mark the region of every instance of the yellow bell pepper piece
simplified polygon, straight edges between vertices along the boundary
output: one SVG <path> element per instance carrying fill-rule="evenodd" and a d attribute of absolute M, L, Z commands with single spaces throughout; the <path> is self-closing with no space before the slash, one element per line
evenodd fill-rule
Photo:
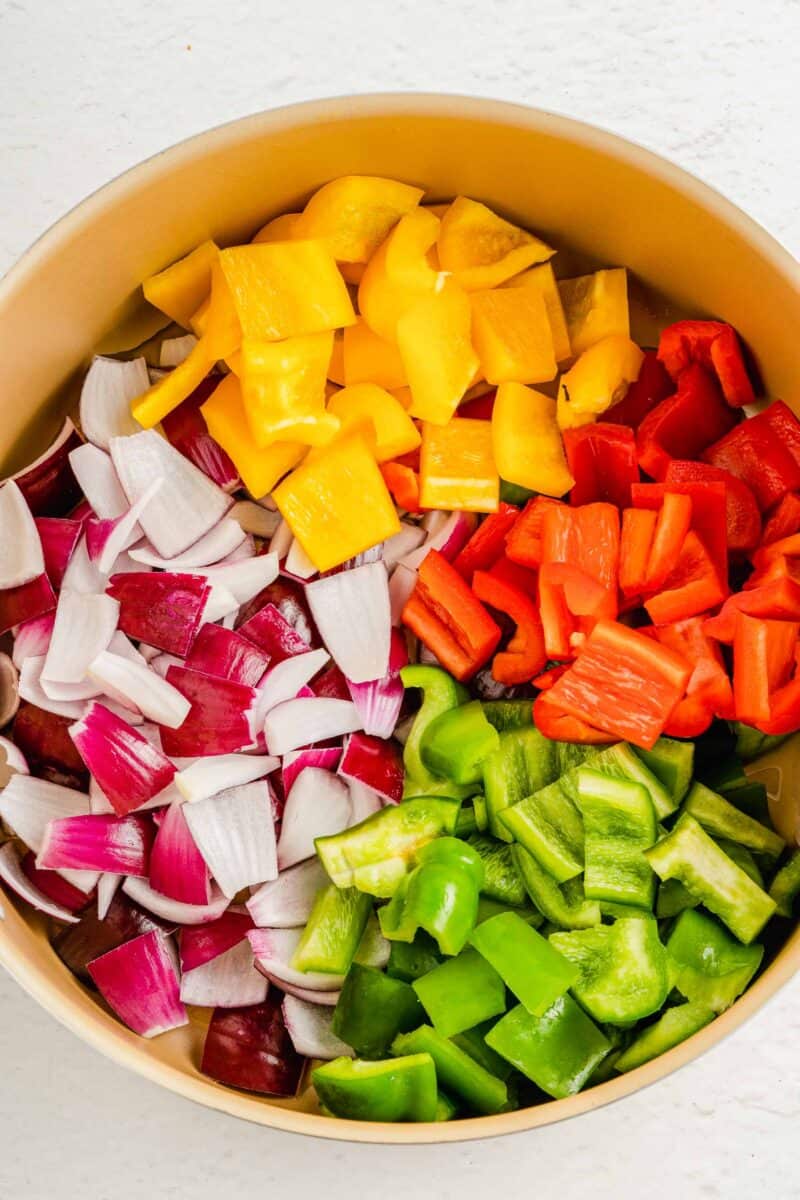
<path fill-rule="evenodd" d="M 424 422 L 422 432 L 422 443 L 420 459 L 420 503 L 423 508 L 444 509 L 457 509 L 480 512 L 492 512 L 497 510 L 499 503 L 499 476 L 493 453 L 490 421 L 455 417 L 445 426 Z"/>
<path fill-rule="evenodd" d="M 551 329 L 543 297 L 532 288 L 482 290 L 471 294 L 472 312 L 472 336 L 486 381 L 495 384 L 510 381 L 525 383 L 539 383 L 553 379 L 557 372 Z"/>
<path fill-rule="evenodd" d="M 471 340 L 471 311 L 468 295 L 449 282 L 444 289 L 419 303 L 400 318 L 397 328 L 399 350 L 412 393 L 411 416 L 443 425 L 451 418 L 480 365 Z"/>
<path fill-rule="evenodd" d="M 569 371 L 561 376 L 558 394 L 558 423 L 562 429 L 588 423 L 604 412 L 625 395 L 631 382 L 637 379 L 644 356 L 640 348 L 625 335 L 615 334 L 606 337 L 583 352 Z"/>
<path fill-rule="evenodd" d="M 201 339 L 183 362 L 160 378 L 144 393 L 131 404 L 132 417 L 144 428 L 151 428 L 158 424 L 165 416 L 179 406 L 200 384 L 214 365 L 216 358 L 210 356 L 206 339 Z"/>
<path fill-rule="evenodd" d="M 324 240 L 339 263 L 366 263 L 402 217 L 417 206 L 424 193 L 421 189 L 387 178 L 364 176 L 344 176 L 322 186 L 309 200 L 299 220 L 297 236 Z"/>
<path fill-rule="evenodd" d="M 330 381 L 340 386 L 344 386 L 346 382 L 344 359 L 344 344 L 343 331 L 337 329 L 334 333 L 333 349 L 327 371 L 327 376 Z"/>
<path fill-rule="evenodd" d="M 208 308 L 204 324 L 203 338 L 207 344 L 210 355 L 215 359 L 226 359 L 238 351 L 242 341 L 242 331 L 230 289 L 219 260 L 212 266 L 211 289 Z"/>
<path fill-rule="evenodd" d="M 306 445 L 296 442 L 276 442 L 263 449 L 256 447 L 251 436 L 242 399 L 240 382 L 235 375 L 228 375 L 216 388 L 201 409 L 210 434 L 230 456 L 246 489 L 255 499 L 270 493 L 280 479 L 301 462 L 307 450 Z"/>
<path fill-rule="evenodd" d="M 551 263 L 545 263 L 533 267 L 508 281 L 503 287 L 508 288 L 529 288 L 537 291 L 543 298 L 549 321 L 556 361 L 560 362 L 571 357 L 572 352 L 566 320 L 557 281 Z"/>
<path fill-rule="evenodd" d="M 339 418 L 343 432 L 354 426 L 366 423 L 374 428 L 374 452 L 378 462 L 384 462 L 415 450 L 420 445 L 421 439 L 418 429 L 400 402 L 389 391 L 370 383 L 349 385 L 338 391 L 329 401 L 328 412 Z"/>
<path fill-rule="evenodd" d="M 347 283 L 358 288 L 362 280 L 367 264 L 363 263 L 357 263 L 339 262 L 338 265 L 340 272 Z"/>
<path fill-rule="evenodd" d="M 305 552 L 320 571 L 327 570 L 398 533 L 400 525 L 395 507 L 367 441 L 358 431 L 333 440 L 311 463 L 303 463 L 276 488 L 273 495 L 278 508 Z"/>
<path fill-rule="evenodd" d="M 298 441 L 310 445 L 324 444 L 338 432 L 339 420 L 325 411 L 327 372 L 333 346 L 333 332 L 327 332 L 289 338 L 279 342 L 264 342 L 246 338 L 242 344 L 241 370 L 242 396 L 251 434 L 257 445 L 262 448 L 276 441 Z"/>
<path fill-rule="evenodd" d="M 203 243 L 190 253 L 162 271 L 146 279 L 142 285 L 144 294 L 148 302 L 185 328 L 191 328 L 191 318 L 209 294 L 211 285 L 211 270 L 218 257 L 218 247 L 210 240 Z"/>
<path fill-rule="evenodd" d="M 440 219 L 444 216 L 451 206 L 451 202 L 443 202 L 441 203 L 427 204 L 423 206 L 425 210 L 431 213 Z"/>
<path fill-rule="evenodd" d="M 436 242 L 440 221 L 426 209 L 416 208 L 404 216 L 370 259 L 360 284 L 358 294 L 359 309 L 368 326 L 380 337 L 393 343 L 397 342 L 397 326 L 399 318 L 422 299 L 433 294 L 444 282 L 437 268 L 431 264 L 429 255 Z"/>
<path fill-rule="evenodd" d="M 207 326 L 211 299 L 210 293 L 194 313 L 190 319 L 190 327 L 192 332 L 199 338 L 203 335 Z"/>
<path fill-rule="evenodd" d="M 602 339 L 613 334 L 630 336 L 627 285 L 627 272 L 623 267 L 598 271 L 587 275 L 559 281 L 558 286 L 565 313 L 572 353 L 577 356 Z"/>
<path fill-rule="evenodd" d="M 258 230 L 252 239 L 253 243 L 290 241 L 302 235 L 298 234 L 297 223 L 301 213 L 285 213 L 274 217 Z"/>
<path fill-rule="evenodd" d="M 547 261 L 556 252 L 535 236 L 505 220 L 481 203 L 462 196 L 453 201 L 442 218 L 437 245 L 441 269 L 452 273 L 457 283 L 468 291 L 495 287 L 533 264 Z"/>
<path fill-rule="evenodd" d="M 556 400 L 542 393 L 513 381 L 498 385 L 491 422 L 492 440 L 495 461 L 501 477 L 509 482 L 549 496 L 561 497 L 573 486 L 574 481 L 568 469 L 561 436 L 556 418 Z"/>
<path fill-rule="evenodd" d="M 392 393 L 407 413 L 410 411 L 413 402 L 413 398 L 409 387 L 398 388 L 392 389 Z"/>
<path fill-rule="evenodd" d="M 303 240 L 252 244 L 225 249 L 220 252 L 220 260 L 245 337 L 265 341 L 273 341 L 331 330 L 354 323 L 356 318 L 346 286 L 327 247 L 322 242 Z"/>
<path fill-rule="evenodd" d="M 389 390 L 407 386 L 408 381 L 399 351 L 396 346 L 376 335 L 362 317 L 343 332 L 344 380 L 345 385 L 364 383 L 373 383 Z"/>

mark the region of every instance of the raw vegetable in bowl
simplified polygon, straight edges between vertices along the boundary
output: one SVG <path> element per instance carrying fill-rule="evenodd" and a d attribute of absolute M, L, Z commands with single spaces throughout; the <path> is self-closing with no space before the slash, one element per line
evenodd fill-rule
<path fill-rule="evenodd" d="M 273 217 L 246 246 L 204 245 L 143 283 L 145 297 L 176 327 L 128 360 L 94 359 L 76 413 L 47 452 L 0 487 L 0 621 L 10 650 L 3 658 L 0 882 L 50 921 L 53 952 L 133 1031 L 152 1038 L 187 1023 L 192 1006 L 210 1010 L 199 1069 L 222 1084 L 286 1099 L 311 1086 L 324 1113 L 367 1121 L 444 1121 L 562 1098 L 637 1067 L 692 1035 L 738 999 L 782 933 L 800 886 L 797 810 L 771 798 L 748 764 L 800 726 L 800 422 L 780 399 L 761 406 L 748 354 L 724 321 L 686 320 L 667 326 L 652 349 L 632 341 L 624 267 L 561 279 L 550 245 L 471 198 L 426 205 L 420 188 L 388 179 L 348 177 L 323 185 L 301 212 Z"/>

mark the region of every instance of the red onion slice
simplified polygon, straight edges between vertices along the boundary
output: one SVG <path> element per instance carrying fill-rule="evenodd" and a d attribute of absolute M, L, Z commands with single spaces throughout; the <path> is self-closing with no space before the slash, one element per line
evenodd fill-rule
<path fill-rule="evenodd" d="M 185 972 L 196 969 L 244 941 L 248 932 L 254 926 L 250 916 L 242 910 L 231 907 L 217 920 L 206 925 L 189 927 L 181 930 L 179 943 L 181 969 Z"/>
<path fill-rule="evenodd" d="M 260 683 L 269 665 L 269 655 L 239 634 L 207 622 L 200 629 L 194 643 L 186 657 L 185 665 L 190 669 L 219 678 L 254 687 Z"/>
<path fill-rule="evenodd" d="M 68 718 L 73 721 L 81 719 L 84 711 L 84 703 L 79 699 L 52 699 L 45 690 L 41 682 L 41 677 L 46 659 L 42 656 L 31 656 L 24 661 L 19 674 L 19 693 L 20 699 L 57 716 Z"/>
<path fill-rule="evenodd" d="M 272 535 L 269 545 L 269 551 L 277 556 L 279 560 L 284 560 L 290 549 L 294 539 L 288 523 L 282 518 Z"/>
<path fill-rule="evenodd" d="M 108 645 L 117 627 L 120 609 L 117 600 L 108 595 L 85 595 L 62 589 L 58 602 L 52 636 L 42 672 L 42 679 L 60 683 L 80 683 L 86 676 L 89 666 Z"/>
<path fill-rule="evenodd" d="M 255 557 L 239 560 L 231 563 L 198 569 L 213 587 L 221 586 L 232 593 L 240 606 L 246 604 L 271 583 L 275 580 L 278 574 L 278 560 L 274 554 L 262 554 Z"/>
<path fill-rule="evenodd" d="M 398 563 L 393 572 L 389 584 L 390 611 L 392 627 L 398 628 L 401 624 L 402 613 L 416 586 L 417 580 L 417 572 L 407 567 L 402 563 Z"/>
<path fill-rule="evenodd" d="M 44 556 L 45 571 L 54 589 L 60 589 L 68 563 L 82 534 L 83 522 L 64 518 L 40 517 L 35 520 Z"/>
<path fill-rule="evenodd" d="M 42 849 L 49 823 L 60 818 L 89 814 L 89 799 L 87 794 L 34 777 L 18 774 L 13 776 L 0 795 L 0 817 L 29 848 L 38 854 Z M 62 872 L 65 879 L 84 892 L 89 893 L 97 882 L 97 871 L 67 869 Z"/>
<path fill-rule="evenodd" d="M 304 746 L 338 737 L 361 728 L 361 720 L 355 707 L 351 701 L 316 696 L 312 698 L 293 699 L 278 705 L 267 714 L 264 726 L 264 731 L 269 753 L 281 755 Z"/>
<path fill-rule="evenodd" d="M 129 435 L 140 431 L 141 427 L 131 414 L 131 404 L 149 389 L 150 383 L 145 359 L 141 357 L 127 361 L 99 356 L 94 358 L 85 378 L 80 399 L 80 424 L 85 437 L 92 443 L 107 451 L 113 437 Z"/>
<path fill-rule="evenodd" d="M 97 911 L 98 917 L 101 921 L 105 919 L 118 889 L 125 875 L 108 872 L 104 872 L 98 881 L 97 888 Z"/>
<path fill-rule="evenodd" d="M 268 712 L 278 705 L 297 696 L 300 691 L 329 661 L 329 656 L 326 650 L 318 649 L 288 658 L 272 667 L 267 673 L 258 688 L 255 723 L 260 729 Z"/>
<path fill-rule="evenodd" d="M 231 899 L 243 888 L 277 878 L 278 873 L 275 832 L 268 786 L 263 782 L 255 782 L 227 790 L 209 798 L 185 806 L 184 815 L 195 842 L 222 892 Z"/>
<path fill-rule="evenodd" d="M 166 936 L 155 929 L 125 943 L 88 964 L 88 970 L 96 986 L 108 1004 L 126 1025 L 141 1036 L 149 1038 L 188 1023 L 188 1017 L 180 999 L 180 983 L 173 952 Z"/>
<path fill-rule="evenodd" d="M 248 639 L 268 654 L 273 666 L 294 655 L 303 654 L 311 649 L 311 644 L 286 618 L 274 604 L 267 604 L 237 628 L 239 635 Z"/>
<path fill-rule="evenodd" d="M 289 1097 L 296 1095 L 305 1061 L 296 1054 L 284 1024 L 279 997 L 268 996 L 264 1003 L 240 1008 L 215 1010 L 207 1033 L 200 1070 L 206 1075 L 225 1085 L 267 1095 Z"/>
<path fill-rule="evenodd" d="M 150 801 L 167 787 L 175 775 L 175 767 L 158 747 L 100 703 L 93 703 L 80 721 L 70 727 L 70 734 L 94 781 L 117 815 L 124 816 Z"/>
<path fill-rule="evenodd" d="M 55 619 L 55 613 L 51 612 L 39 617 L 34 618 L 19 625 L 14 634 L 14 645 L 12 653 L 12 660 L 15 666 L 20 669 L 26 658 L 33 656 L 38 657 L 45 657 L 49 646 Z"/>
<path fill-rule="evenodd" d="M 278 867 L 281 871 L 315 855 L 315 839 L 340 832 L 348 826 L 350 815 L 350 799 L 347 787 L 335 774 L 310 766 L 299 774 L 286 800 L 277 849 Z"/>
<path fill-rule="evenodd" d="M 305 924 L 309 917 L 318 891 L 329 883 L 329 878 L 318 858 L 314 856 L 280 872 L 277 879 L 264 883 L 248 900 L 246 906 L 254 923 L 258 926 L 272 928 L 294 928 Z"/>
<path fill-rule="evenodd" d="M 20 856 L 12 842 L 8 842 L 0 848 L 0 879 L 19 896 L 38 910 L 65 923 L 77 923 L 78 919 L 70 910 L 56 903 L 51 899 L 33 883 L 22 869 Z"/>
<path fill-rule="evenodd" d="M 182 797 L 192 804 L 233 788 L 239 787 L 262 779 L 277 768 L 279 761 L 276 757 L 238 754 L 227 754 L 200 758 L 176 775 L 175 784 Z"/>
<path fill-rule="evenodd" d="M 88 548 L 87 536 L 85 534 L 79 541 L 68 563 L 62 582 L 62 591 L 70 591 L 85 595 L 100 594 L 104 591 L 107 581 L 106 575 L 102 573 L 96 563 L 92 561 Z"/>
<path fill-rule="evenodd" d="M 288 929 L 274 929 L 258 928 L 249 932 L 247 936 L 257 963 L 260 969 L 286 984 L 312 991 L 325 992 L 340 989 L 344 981 L 344 976 L 319 972 L 301 972 L 290 966 L 303 932 L 302 928 Z"/>
<path fill-rule="evenodd" d="M 157 833 L 150 857 L 150 885 L 155 891 L 172 900 L 194 906 L 207 906 L 209 902 L 209 874 L 205 862 L 193 838 L 185 819 L 182 806 L 178 801 L 169 805 Z"/>
<path fill-rule="evenodd" d="M 323 641 L 337 665 L 351 682 L 360 683 L 381 678 L 386 672 L 389 658 L 391 621 L 387 573 L 382 562 L 375 562 L 317 580 L 306 586 L 307 600 Z"/>
<path fill-rule="evenodd" d="M 40 537 L 34 518 L 22 492 L 16 482 L 10 480 L 0 488 L 0 590 L 14 589 L 31 582 L 45 572 L 45 562 Z"/>
<path fill-rule="evenodd" d="M 119 604 L 119 628 L 130 637 L 157 647 L 180 658 L 185 657 L 192 645 L 201 623 L 210 588 L 202 576 L 170 572 L 142 573 L 138 572 L 112 576 L 106 593 Z"/>
<path fill-rule="evenodd" d="M 309 1057 L 322 1060 L 330 1060 L 343 1056 L 353 1057 L 355 1053 L 352 1048 L 335 1035 L 332 1030 L 333 1013 L 329 1007 L 309 1002 L 287 994 L 283 999 L 282 1008 L 287 1030 L 297 1053 Z"/>
<path fill-rule="evenodd" d="M 286 555 L 283 565 L 283 572 L 297 579 L 304 581 L 312 578 L 319 573 L 315 565 L 303 549 L 298 540 L 294 538 Z"/>
<path fill-rule="evenodd" d="M 204 905 L 189 904 L 175 900 L 155 890 L 146 880 L 131 876 L 124 882 L 122 891 L 138 904 L 155 915 L 172 924 L 179 925 L 190 925 L 203 924 L 218 919 L 226 909 L 230 902 L 217 888 L 212 886 L 209 902 Z"/>
<path fill-rule="evenodd" d="M 135 814 L 122 817 L 89 813 L 55 819 L 48 822 L 37 858 L 37 867 L 57 870 L 80 870 L 119 873 L 131 876 L 147 876 L 150 851 L 153 839 L 153 823 L 146 817 Z"/>
<path fill-rule="evenodd" d="M 347 782 L 350 796 L 350 818 L 348 823 L 349 827 L 357 825 L 380 810 L 384 806 L 382 798 L 374 789 L 355 779 L 349 778 Z"/>
<path fill-rule="evenodd" d="M 252 951 L 247 940 L 240 943 L 205 964 L 184 973 L 181 980 L 181 999 L 185 1004 L 223 1008 L 231 1008 L 262 1004 L 266 999 L 269 985 L 265 977 L 255 969 Z"/>
<path fill-rule="evenodd" d="M 176 687 L 166 680 L 161 679 L 150 667 L 141 665 L 104 650 L 92 662 L 88 671 L 89 677 L 99 685 L 107 695 L 125 707 L 141 713 L 149 720 L 169 729 L 175 729 L 185 721 L 191 709 L 191 704 Z"/>
<path fill-rule="evenodd" d="M 226 492 L 233 492 L 241 486 L 238 472 L 228 455 L 211 436 L 201 410 L 202 405 L 223 377 L 218 374 L 212 374 L 207 377 L 184 402 L 162 419 L 162 427 L 171 444 L 204 474 Z"/>
<path fill-rule="evenodd" d="M 118 518 L 87 524 L 86 531 L 86 544 L 89 555 L 102 575 L 107 576 L 113 570 L 118 559 L 129 547 L 139 540 L 141 535 L 140 518 L 161 490 L 164 482 L 162 477 L 155 477 L 137 501 Z"/>
<path fill-rule="evenodd" d="M 19 486 L 34 516 L 61 516 L 69 512 L 80 499 L 80 490 L 70 465 L 69 456 L 71 451 L 80 445 L 80 438 L 71 420 L 67 418 L 55 440 L 46 451 L 30 464 L 10 477 Z"/>
<path fill-rule="evenodd" d="M 431 549 L 436 549 L 449 561 L 453 560 L 469 539 L 478 524 L 475 514 L 458 510 L 449 514 L 433 513 L 427 514 L 424 524 L 429 531 L 427 539 L 422 545 L 403 556 L 398 562 L 412 570 L 417 570 Z M 435 523 L 431 518 L 437 517 Z"/>
<path fill-rule="evenodd" d="M 317 767 L 331 771 L 335 771 L 342 752 L 340 747 L 310 747 L 299 750 L 289 752 L 283 757 L 282 770 L 282 782 L 284 794 L 288 795 L 295 780 L 301 771 L 307 767 Z"/>
<path fill-rule="evenodd" d="M 187 706 L 183 721 L 162 730 L 162 747 L 169 757 L 196 758 L 237 752 L 247 748 L 253 740 L 250 716 L 257 695 L 254 689 L 224 679 L 214 678 L 179 666 L 170 666 L 167 671 L 167 683 L 183 697 Z"/>
<path fill-rule="evenodd" d="M 184 571 L 198 567 L 205 567 L 218 563 L 236 550 L 245 540 L 247 535 L 236 520 L 226 517 L 217 524 L 207 533 L 180 555 L 170 558 L 163 558 L 148 544 L 130 551 L 131 558 L 140 563 L 169 571 Z"/>
<path fill-rule="evenodd" d="M 392 568 L 406 556 L 418 548 L 426 539 L 426 532 L 421 526 L 402 521 L 400 532 L 392 536 L 384 543 L 381 557 L 387 569 L 391 574 Z"/>
<path fill-rule="evenodd" d="M 113 463 L 109 454 L 89 442 L 73 450 L 70 455 L 70 465 L 84 494 L 97 518 L 104 520 L 113 520 L 123 515 L 130 507 Z M 151 482 L 155 475 L 147 482 Z"/>

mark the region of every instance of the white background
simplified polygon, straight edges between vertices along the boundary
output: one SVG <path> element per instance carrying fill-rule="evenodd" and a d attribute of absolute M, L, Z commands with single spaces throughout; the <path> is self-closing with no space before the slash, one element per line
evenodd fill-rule
<path fill-rule="evenodd" d="M 358 91 L 435 90 L 480 94 L 530 103 L 604 125 L 671 157 L 716 186 L 762 222 L 796 254 L 800 249 L 800 161 L 797 123 L 799 0 L 327 0 L 249 3 L 234 0 L 0 0 L 0 273 L 50 222 L 116 173 L 187 135 L 255 110 L 307 98 Z M 0 980 L 0 1200 L 174 1200 L 238 1200 L 283 1189 L 298 1197 L 350 1198 L 536 1196 L 542 1200 L 614 1200 L 642 1195 L 680 1200 L 786 1200 L 800 1191 L 797 1133 L 800 1110 L 800 979 L 724 1046 L 646 1093 L 568 1124 L 497 1141 L 444 1148 L 379 1148 L 316 1142 L 245 1125 L 181 1101 L 100 1058 L 30 1003 L 4 976 Z"/>

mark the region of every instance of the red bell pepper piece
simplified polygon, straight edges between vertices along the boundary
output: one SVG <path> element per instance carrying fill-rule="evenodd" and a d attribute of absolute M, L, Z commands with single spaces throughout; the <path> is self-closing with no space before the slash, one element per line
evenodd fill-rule
<path fill-rule="evenodd" d="M 560 505 L 549 507 L 545 510 L 541 533 L 542 543 L 541 563 L 564 563 L 580 568 L 610 592 L 616 594 L 618 575 L 620 530 L 619 510 L 612 504 L 598 502 L 576 508 Z"/>
<path fill-rule="evenodd" d="M 637 380 L 632 383 L 623 399 L 611 407 L 604 415 L 604 421 L 637 429 L 645 416 L 663 400 L 673 394 L 675 388 L 672 380 L 654 351 L 646 351 Z"/>
<path fill-rule="evenodd" d="M 458 407 L 457 414 L 458 418 L 465 418 L 491 420 L 496 396 L 497 389 L 493 388 L 489 391 L 462 404 Z"/>
<path fill-rule="evenodd" d="M 715 379 L 699 365 L 691 365 L 681 374 L 676 393 L 663 401 L 644 418 L 637 432 L 637 448 L 640 466 L 645 473 L 657 480 L 663 480 L 671 458 L 692 459 L 721 438 L 737 423 L 737 417 L 725 403 Z"/>
<path fill-rule="evenodd" d="M 569 668 L 569 664 L 566 663 L 553 666 L 539 675 L 531 681 L 533 686 L 541 691 L 547 691 L 552 688 L 555 683 Z"/>
<path fill-rule="evenodd" d="M 752 561 L 756 570 L 760 571 L 782 558 L 795 558 L 800 557 L 800 533 L 794 533 L 784 538 L 761 547 L 752 555 Z"/>
<path fill-rule="evenodd" d="M 727 594 L 727 583 L 719 574 L 702 541 L 694 531 L 690 530 L 685 539 L 677 563 L 663 585 L 663 589 L 645 600 L 644 606 L 655 625 L 668 624 L 707 612 L 722 602 Z"/>
<path fill-rule="evenodd" d="M 399 508 L 411 513 L 416 513 L 422 511 L 419 502 L 420 498 L 419 479 L 418 473 L 410 467 L 395 461 L 380 464 L 380 470 L 387 487 Z"/>
<path fill-rule="evenodd" d="M 671 713 L 665 729 L 668 736 L 695 737 L 708 728 L 715 716 L 727 719 L 734 719 L 733 693 L 719 646 L 706 634 L 702 617 L 694 617 L 685 621 L 641 630 L 681 655 L 692 665 L 692 673 L 687 684 L 686 693 Z"/>
<path fill-rule="evenodd" d="M 703 460 L 728 471 L 750 487 L 762 512 L 772 507 L 788 492 L 800 490 L 800 426 L 788 408 L 780 402 L 776 402 L 767 409 L 743 422 L 701 453 Z"/>
<path fill-rule="evenodd" d="M 659 509 L 667 492 L 682 494 L 690 497 L 692 501 L 692 527 L 703 542 L 722 580 L 727 579 L 727 535 L 726 494 L 724 484 L 716 481 L 675 482 L 668 486 L 662 483 L 650 484 L 635 484 L 632 488 L 632 503 L 636 508 Z"/>
<path fill-rule="evenodd" d="M 505 651 L 496 652 L 492 665 L 492 675 L 497 681 L 506 685 L 513 685 L 528 682 L 543 668 L 547 660 L 545 652 L 542 624 L 535 601 L 517 588 L 491 574 L 479 570 L 474 573 L 472 587 L 478 598 L 488 605 L 508 615 L 517 627 Z"/>
<path fill-rule="evenodd" d="M 615 590 L 604 586 L 581 568 L 569 563 L 543 563 L 539 575 L 539 609 L 544 632 L 544 639 L 547 657 L 553 659 L 566 659 L 574 657 L 578 647 L 599 619 L 612 619 L 617 614 L 617 602 Z"/>
<path fill-rule="evenodd" d="M 651 547 L 658 518 L 657 512 L 653 510 L 634 508 L 626 508 L 622 514 L 620 549 L 619 585 L 625 597 L 639 596 L 644 592 Z"/>
<path fill-rule="evenodd" d="M 733 682 L 736 719 L 754 726 L 770 719 L 772 695 L 790 682 L 796 662 L 795 655 L 800 627 L 798 622 L 758 618 L 739 612 L 736 616 L 736 625 L 733 644 L 734 669 Z"/>
<path fill-rule="evenodd" d="M 707 464 L 674 459 L 668 466 L 665 481 L 668 485 L 673 483 L 713 481 L 724 483 L 726 490 L 726 525 L 728 550 L 736 554 L 747 554 L 758 545 L 761 535 L 761 517 L 755 497 L 748 485 L 724 469 Z"/>
<path fill-rule="evenodd" d="M 490 567 L 488 573 L 494 577 L 515 587 L 524 594 L 530 596 L 535 596 L 537 589 L 537 575 L 535 571 L 521 566 L 514 562 L 504 554 Z"/>
<path fill-rule="evenodd" d="M 761 545 L 767 545 L 780 540 L 800 531 L 800 495 L 791 491 L 783 496 L 779 502 L 771 511 L 767 518 L 761 538 Z"/>
<path fill-rule="evenodd" d="M 551 703 L 549 699 L 549 692 L 545 692 L 537 697 L 533 706 L 534 723 L 541 734 L 550 740 L 584 744 L 602 745 L 612 743 L 618 740 L 617 736 L 595 728 L 586 722 Z"/>
<path fill-rule="evenodd" d="M 800 622 L 800 583 L 784 577 L 762 586 L 739 592 L 729 597 L 718 614 L 705 620 L 704 629 L 707 636 L 728 644 L 733 643 L 736 627 L 736 613 L 742 612 L 754 617 Z"/>
<path fill-rule="evenodd" d="M 767 586 L 785 580 L 800 582 L 800 563 L 798 559 L 781 555 L 752 574 L 743 585 L 743 590 L 747 591 Z"/>
<path fill-rule="evenodd" d="M 578 506 L 597 501 L 607 501 L 622 509 L 630 504 L 630 485 L 639 480 L 639 473 L 635 440 L 632 430 L 621 424 L 600 422 L 564 430 L 563 441 L 569 470 L 575 481 L 570 493 L 570 505 Z"/>
<path fill-rule="evenodd" d="M 757 726 L 763 733 L 778 736 L 792 733 L 800 729 L 800 677 L 796 675 L 783 686 L 775 691 L 770 698 L 770 714 L 767 720 L 758 722 Z"/>
<path fill-rule="evenodd" d="M 665 492 L 659 512 L 641 509 L 627 509 L 623 512 L 620 557 L 619 587 L 627 597 L 656 591 L 662 587 L 679 558 L 683 544 L 691 524 L 692 502 L 689 496 L 678 493 Z"/>
<path fill-rule="evenodd" d="M 501 636 L 501 630 L 460 575 L 438 551 L 431 549 L 420 566 L 417 585 L 403 611 L 402 620 L 433 653 L 446 669 L 458 679 L 463 681 L 475 673 L 493 655 Z"/>
<path fill-rule="evenodd" d="M 549 690 L 534 703 L 534 714 L 538 726 L 537 707 L 543 701 L 604 732 L 646 748 L 651 748 L 662 732 L 671 712 L 682 697 L 691 672 L 691 666 L 683 657 L 636 630 L 612 621 L 600 621 L 591 632 L 582 651 L 573 664 Z"/>
<path fill-rule="evenodd" d="M 685 320 L 674 324 L 663 331 L 658 348 L 658 357 L 674 380 L 692 363 L 698 363 L 715 373 L 726 401 L 732 407 L 741 407 L 754 401 L 755 397 L 752 384 L 748 375 L 738 337 L 733 327 L 726 323 L 715 321 Z"/>
<path fill-rule="evenodd" d="M 506 538 L 506 554 L 513 561 L 523 566 L 533 568 L 538 567 L 542 560 L 542 528 L 545 514 L 552 508 L 564 507 L 561 501 L 542 496 L 537 496 L 528 501 Z"/>
<path fill-rule="evenodd" d="M 480 524 L 453 561 L 453 566 L 468 582 L 476 570 L 485 570 L 491 567 L 505 552 L 506 539 L 519 515 L 519 511 L 515 506 L 502 502 L 497 511 L 488 515 Z"/>

